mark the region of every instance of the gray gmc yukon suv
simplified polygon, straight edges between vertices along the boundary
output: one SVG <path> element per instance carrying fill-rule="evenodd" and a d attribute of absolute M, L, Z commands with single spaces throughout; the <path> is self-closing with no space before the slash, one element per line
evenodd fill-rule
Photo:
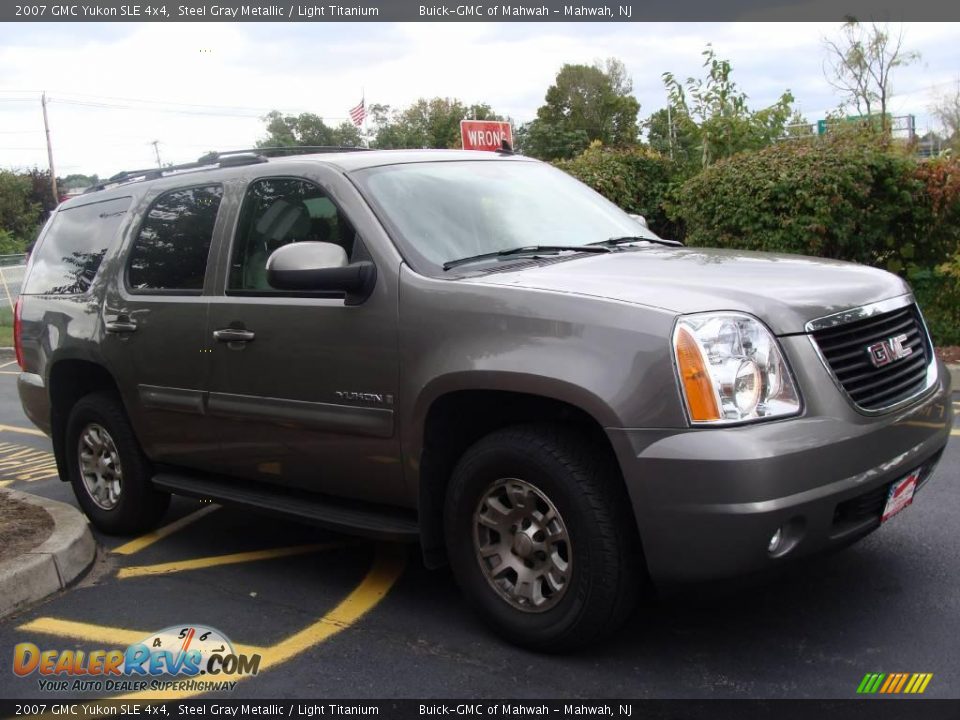
<path fill-rule="evenodd" d="M 466 598 L 492 627 L 514 642 L 541 649 L 569 648 L 603 636 L 625 619 L 641 590 L 755 574 L 861 538 L 904 507 L 930 477 L 951 432 L 950 376 L 936 359 L 920 310 L 902 279 L 870 267 L 805 257 L 687 248 L 659 237 L 590 189 L 548 165 L 503 152 L 415 151 L 317 152 L 280 158 L 239 150 L 171 169 L 122 173 L 100 188 L 61 205 L 46 224 L 31 260 L 15 319 L 21 399 L 28 417 L 52 438 L 57 464 L 93 524 L 106 533 L 139 533 L 159 522 L 172 492 L 245 506 L 375 538 L 418 540 L 428 566 L 449 562 Z"/>

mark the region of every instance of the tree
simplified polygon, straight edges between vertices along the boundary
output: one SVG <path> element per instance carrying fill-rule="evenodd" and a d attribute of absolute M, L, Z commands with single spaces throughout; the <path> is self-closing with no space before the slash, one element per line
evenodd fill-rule
<path fill-rule="evenodd" d="M 59 203 L 59 198 L 54 198 L 50 178 L 50 170 L 41 170 L 35 167 L 25 173 L 25 177 L 29 180 L 31 189 L 28 199 L 31 204 L 37 204 L 40 208 L 40 214 L 35 222 L 39 223 L 44 220 L 52 210 L 56 208 Z M 64 189 L 58 179 L 58 186 L 62 191 Z"/>
<path fill-rule="evenodd" d="M 557 74 L 554 84 L 548 88 L 544 104 L 537 110 L 537 118 L 524 128 L 523 145 L 525 153 L 545 159 L 570 158 L 584 151 L 591 142 L 598 140 L 608 146 L 627 146 L 635 143 L 638 135 L 637 116 L 641 105 L 632 94 L 632 83 L 622 62 L 611 57 L 602 65 L 598 63 L 591 66 L 565 64 Z"/>
<path fill-rule="evenodd" d="M 895 69 L 911 64 L 920 58 L 919 52 L 904 50 L 902 26 L 893 37 L 887 24 L 872 23 L 865 25 L 850 17 L 842 26 L 837 41 L 825 37 L 823 41 L 827 56 L 823 68 L 826 80 L 842 95 L 844 106 L 854 107 L 859 114 L 869 116 L 875 111 L 879 111 L 883 130 L 889 129 L 887 114 L 888 103 L 892 95 L 892 74 Z"/>
<path fill-rule="evenodd" d="M 328 126 L 322 118 L 312 113 L 303 113 L 297 116 L 285 115 L 275 110 L 267 114 L 264 118 L 268 135 L 257 143 L 257 147 L 284 147 L 300 145 L 317 146 L 333 146 L 356 147 L 362 145 L 362 137 L 358 128 L 347 120 L 335 127 Z"/>
<path fill-rule="evenodd" d="M 19 253 L 25 245 L 32 240 L 41 219 L 42 207 L 40 203 L 31 200 L 32 186 L 31 176 L 0 170 L 0 230 L 6 234 L 5 245 L 15 244 Z"/>
<path fill-rule="evenodd" d="M 668 108 L 663 108 L 652 113 L 643 123 L 646 130 L 648 143 L 652 149 L 673 160 L 677 166 L 685 170 L 684 175 L 692 174 L 701 167 L 701 136 L 700 129 L 687 112 L 672 105 Z"/>
<path fill-rule="evenodd" d="M 704 168 L 717 160 L 741 152 L 766 147 L 784 136 L 787 123 L 798 118 L 792 109 L 793 95 L 787 89 L 774 104 L 759 110 L 751 110 L 747 103 L 748 97 L 732 79 L 733 68 L 729 60 L 718 59 L 712 46 L 708 45 L 702 54 L 707 72 L 704 78 L 688 78 L 682 82 L 669 72 L 662 74 L 670 105 L 670 115 L 667 128 L 657 128 L 656 141 L 675 145 L 674 149 L 688 154 L 693 146 L 698 150 L 700 168 Z M 657 124 L 662 123 L 664 116 L 656 117 Z"/>
<path fill-rule="evenodd" d="M 954 89 L 938 98 L 930 109 L 932 113 L 940 123 L 947 142 L 954 151 L 960 149 L 960 79 Z"/>
<path fill-rule="evenodd" d="M 64 190 L 79 188 L 85 188 L 96 185 L 100 182 L 97 174 L 90 175 L 78 174 L 71 174 L 63 178 L 58 180 L 58 187 Z"/>
<path fill-rule="evenodd" d="M 396 110 L 387 105 L 377 104 L 371 106 L 370 111 L 374 132 L 373 144 L 378 148 L 385 149 L 408 148 L 461 148 L 460 121 L 466 119 L 489 120 L 503 120 L 489 105 L 483 104 L 466 105 L 458 99 L 436 97 L 431 99 L 421 98 L 403 110 Z"/>

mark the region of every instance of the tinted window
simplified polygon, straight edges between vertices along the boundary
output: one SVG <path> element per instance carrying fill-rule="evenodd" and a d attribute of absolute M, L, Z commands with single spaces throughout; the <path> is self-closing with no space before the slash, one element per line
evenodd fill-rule
<path fill-rule="evenodd" d="M 349 222 L 321 189 L 309 181 L 287 178 L 272 178 L 257 181 L 250 186 L 245 199 L 234 246 L 229 285 L 230 290 L 271 290 L 266 278 L 265 266 L 268 257 L 275 249 L 291 242 L 308 241 L 320 241 L 334 243 L 343 247 L 349 258 L 352 252 L 355 233 Z"/>
<path fill-rule="evenodd" d="M 139 290 L 173 290 L 202 291 L 211 240 L 223 189 L 219 185 L 181 189 L 164 194 L 154 202 L 146 216 L 131 250 L 127 279 L 129 287 Z"/>
<path fill-rule="evenodd" d="M 33 256 L 31 269 L 23 294 L 79 294 L 88 291 L 107 249 L 115 239 L 131 203 L 131 198 L 124 197 L 62 210 L 55 213 L 47 232 Z"/>

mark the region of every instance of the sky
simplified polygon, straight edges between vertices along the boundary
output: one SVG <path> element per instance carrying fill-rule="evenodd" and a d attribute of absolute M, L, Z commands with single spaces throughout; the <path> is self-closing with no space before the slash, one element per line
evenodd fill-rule
<path fill-rule="evenodd" d="M 469 103 L 483 102 L 520 122 L 531 120 L 563 63 L 592 63 L 612 56 L 623 60 L 631 76 L 642 119 L 666 104 L 661 73 L 701 76 L 702 51 L 708 43 L 732 63 L 735 79 L 755 109 L 770 105 L 788 88 L 811 123 L 838 107 L 841 99 L 823 77 L 823 37 L 837 37 L 837 23 L 766 23 L 160 23 L 0 24 L 0 168 L 48 167 L 39 95 L 45 90 L 57 176 L 98 173 L 103 178 L 121 170 L 155 166 L 154 140 L 163 163 L 191 162 L 206 151 L 248 148 L 265 135 L 262 115 L 274 108 L 286 113 L 312 112 L 337 125 L 360 100 L 402 107 L 421 97 L 450 96 Z M 919 132 L 936 128 L 929 108 L 937 96 L 955 89 L 960 81 L 960 23 L 905 23 L 904 47 L 921 52 L 920 62 L 897 71 L 893 79 L 892 113 L 916 115 Z"/>

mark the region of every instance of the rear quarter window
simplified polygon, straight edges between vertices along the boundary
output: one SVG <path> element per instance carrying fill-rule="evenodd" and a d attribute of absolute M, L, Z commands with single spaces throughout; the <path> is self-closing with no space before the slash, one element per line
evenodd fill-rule
<path fill-rule="evenodd" d="M 55 213 L 50 226 L 33 256 L 30 272 L 23 289 L 22 294 L 82 294 L 88 290 L 110 245 L 115 242 L 120 227 L 127 215 L 132 199 L 128 196 L 60 210 Z"/>

